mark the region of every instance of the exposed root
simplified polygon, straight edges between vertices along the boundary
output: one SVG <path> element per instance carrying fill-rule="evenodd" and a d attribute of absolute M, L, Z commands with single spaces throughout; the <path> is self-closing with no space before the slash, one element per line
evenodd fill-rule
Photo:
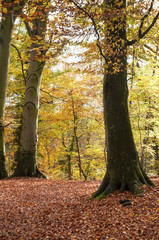
<path fill-rule="evenodd" d="M 115 185 L 108 185 L 108 186 L 103 193 L 101 193 L 98 197 L 97 195 L 96 199 L 100 199 L 104 198 L 109 194 L 113 192 L 117 189 Z"/>
<path fill-rule="evenodd" d="M 142 183 L 136 180 L 135 181 L 128 183 L 128 190 L 129 190 L 135 195 L 136 195 L 141 193 L 145 190 L 141 189 Z"/>
<path fill-rule="evenodd" d="M 93 193 L 90 199 L 96 198 L 97 197 L 105 191 L 105 190 L 109 184 L 109 177 L 106 173 L 102 182 L 97 191 Z"/>
<path fill-rule="evenodd" d="M 38 168 L 37 166 L 36 171 L 35 177 L 44 178 L 46 179 L 47 178 Z"/>
<path fill-rule="evenodd" d="M 126 182 L 122 183 L 120 189 L 119 188 L 119 193 L 123 193 L 126 189 L 126 184 L 124 183 Z"/>
<path fill-rule="evenodd" d="M 8 178 L 21 177 L 27 177 L 36 178 L 34 177 L 41 178 L 45 178 L 46 180 L 46 176 L 37 168 L 39 167 L 36 167 L 36 171 L 34 172 L 28 170 L 27 172 L 25 168 L 25 172 L 23 168 L 23 170 L 20 170 L 16 169 L 15 172 Z"/>
<path fill-rule="evenodd" d="M 144 172 L 141 168 L 141 172 L 139 171 L 136 172 L 139 174 L 132 174 L 132 176 L 126 180 L 124 177 L 124 182 L 114 181 L 112 182 L 110 179 L 109 184 L 107 184 L 108 180 L 107 178 L 103 179 L 103 181 L 98 189 L 95 193 L 93 193 L 90 199 L 96 198 L 94 199 L 100 199 L 104 198 L 109 194 L 115 191 L 115 190 L 119 190 L 119 193 L 121 193 L 125 191 L 125 190 L 129 190 L 131 192 L 135 195 L 137 195 L 143 193 L 144 190 L 140 187 L 144 184 L 148 186 L 155 186 L 154 184 Z"/>

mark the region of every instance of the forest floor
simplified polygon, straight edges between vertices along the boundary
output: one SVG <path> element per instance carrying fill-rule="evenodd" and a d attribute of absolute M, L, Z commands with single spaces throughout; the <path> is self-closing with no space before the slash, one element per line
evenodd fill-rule
<path fill-rule="evenodd" d="M 153 180 L 157 187 L 144 187 L 144 195 L 139 196 L 135 196 L 128 192 L 120 194 L 116 192 L 101 200 L 87 200 L 100 184 L 100 181 L 78 181 L 33 179 L 18 178 L 16 179 L 0 180 L 0 240 L 49 240 L 98 240 L 102 239 L 117 240 L 136 240 L 140 239 L 151 240 L 159 240 L 159 178 L 154 178 Z M 130 206 L 124 206 L 118 201 L 128 199 L 132 200 Z"/>

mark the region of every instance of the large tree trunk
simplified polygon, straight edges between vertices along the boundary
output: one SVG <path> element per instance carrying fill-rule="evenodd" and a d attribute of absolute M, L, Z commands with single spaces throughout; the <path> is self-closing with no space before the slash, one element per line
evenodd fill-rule
<path fill-rule="evenodd" d="M 104 117 L 106 137 L 107 151 L 107 168 L 105 176 L 102 183 L 97 191 L 92 195 L 95 197 L 101 198 L 114 191 L 118 189 L 122 192 L 127 189 L 136 194 L 141 192 L 140 186 L 143 184 L 148 184 L 152 185 L 152 183 L 144 172 L 140 164 L 133 137 L 129 117 L 128 106 L 127 99 L 128 93 L 126 77 L 126 70 L 117 74 L 105 75 L 103 92 L 104 96 Z"/>
<path fill-rule="evenodd" d="M 23 114 L 22 127 L 20 141 L 20 146 L 16 161 L 18 163 L 14 173 L 12 176 L 15 177 L 23 176 L 26 177 L 45 177 L 45 175 L 40 172 L 38 168 L 36 159 L 37 151 L 37 138 L 38 118 L 39 100 L 41 79 L 45 63 L 44 59 L 46 52 L 44 49 L 44 42 L 46 27 L 46 19 L 40 18 L 38 19 L 34 19 L 32 23 L 34 28 L 30 29 L 32 28 L 27 24 L 28 32 L 33 40 L 38 36 L 40 40 L 37 44 L 37 41 L 32 43 L 30 51 L 31 52 L 30 56 L 30 60 L 27 79 L 26 84 L 25 98 L 23 110 Z M 36 51 L 37 48 L 39 51 Z M 40 55 L 39 54 L 40 51 Z"/>
<path fill-rule="evenodd" d="M 18 162 L 17 167 L 13 176 L 27 176 L 31 177 L 38 176 L 39 174 L 39 171 L 37 167 L 36 157 L 37 151 L 37 134 L 38 120 L 39 98 L 39 92 L 42 73 L 44 66 L 44 62 L 42 62 L 31 60 L 30 63 L 28 72 L 28 76 L 26 85 L 25 100 L 23 111 L 23 120 L 21 134 L 20 143 L 20 147 L 19 152 L 17 156 L 16 162 Z M 41 173 L 40 175 L 43 176 Z"/>
<path fill-rule="evenodd" d="M 4 119 L 4 115 L 5 103 L 7 86 L 8 74 L 9 59 L 10 51 L 10 45 L 12 32 L 14 21 L 13 13 L 9 13 L 5 14 L 3 12 L 3 17 L 0 24 L 0 179 L 7 177 L 6 162 L 5 151 L 4 132 L 4 122 L 3 124 Z"/>
<path fill-rule="evenodd" d="M 93 197 L 101 198 L 118 189 L 121 192 L 127 189 L 136 194 L 142 191 L 140 187 L 142 184 L 153 185 L 153 184 L 141 167 L 134 141 L 129 118 L 128 105 L 127 69 L 127 56 L 126 33 L 125 15 L 123 10 L 125 9 L 126 3 L 121 0 L 111 2 L 113 1 L 106 0 L 110 7 L 112 14 L 107 15 L 107 23 L 106 44 L 111 47 L 107 52 L 106 66 L 105 70 L 103 91 L 104 115 L 105 130 L 107 149 L 107 167 L 105 176 L 99 188 L 92 196 Z"/>
<path fill-rule="evenodd" d="M 10 50 L 10 45 L 12 32 L 15 20 L 18 15 L 21 11 L 25 4 L 26 0 L 22 0 L 18 2 L 19 3 L 9 0 L 6 0 L 2 1 L 2 14 L 0 24 L 0 179 L 7 177 L 6 162 L 5 150 L 4 133 L 4 117 L 5 103 L 7 87 L 8 73 L 9 60 Z"/>

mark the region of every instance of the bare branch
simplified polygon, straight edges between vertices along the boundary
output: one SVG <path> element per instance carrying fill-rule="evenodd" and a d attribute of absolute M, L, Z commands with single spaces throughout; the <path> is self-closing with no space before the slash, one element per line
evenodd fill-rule
<path fill-rule="evenodd" d="M 106 56 L 104 54 L 102 50 L 102 48 L 100 44 L 100 36 L 98 31 L 97 28 L 95 21 L 92 15 L 89 13 L 79 5 L 73 0 L 68 0 L 73 3 L 74 3 L 75 6 L 84 13 L 85 13 L 86 16 L 89 17 L 89 18 L 92 22 L 94 28 L 97 38 L 97 46 L 100 52 L 100 53 L 105 60 L 106 60 Z"/>
<path fill-rule="evenodd" d="M 27 21 L 24 21 L 27 31 L 29 36 L 32 37 L 32 31 L 31 27 Z"/>
<path fill-rule="evenodd" d="M 143 25 L 145 20 L 149 15 L 153 7 L 154 1 L 155 0 L 152 0 L 151 3 L 150 7 L 147 13 L 147 15 L 146 13 L 142 19 L 141 18 L 141 23 L 139 29 L 139 39 L 141 37 L 142 33 L 141 33 Z"/>
<path fill-rule="evenodd" d="M 21 64 L 23 77 L 24 78 L 25 86 L 26 84 L 26 77 L 24 71 L 24 65 L 23 61 L 21 57 L 21 55 L 17 47 L 13 44 L 10 45 L 15 48 L 19 56 Z"/>
<path fill-rule="evenodd" d="M 146 13 L 142 19 L 141 18 L 141 23 L 139 29 L 138 38 L 130 41 L 127 40 L 127 45 L 129 46 L 134 44 L 144 37 L 152 28 L 155 24 L 159 16 L 159 12 L 157 13 L 152 22 L 146 30 L 142 33 L 142 28 L 145 20 L 149 15 L 153 7 L 154 0 L 152 0 L 150 7 L 147 14 Z"/>
<path fill-rule="evenodd" d="M 156 54 L 156 50 L 152 49 L 149 45 L 145 44 L 144 43 L 144 47 L 145 47 L 152 52 Z"/>
<path fill-rule="evenodd" d="M 141 34 L 140 38 L 143 38 L 152 28 L 156 22 L 159 16 L 159 11 L 157 14 L 148 28 L 142 33 Z"/>

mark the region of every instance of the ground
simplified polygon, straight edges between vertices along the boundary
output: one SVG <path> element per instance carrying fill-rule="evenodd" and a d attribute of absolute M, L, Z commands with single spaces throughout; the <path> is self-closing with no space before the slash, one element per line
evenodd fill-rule
<path fill-rule="evenodd" d="M 52 240 L 103 240 L 107 239 L 112 240 L 143 240 L 159 240 L 159 178 L 153 179 L 157 187 L 145 187 L 144 195 L 139 196 L 135 196 L 129 192 L 118 194 L 118 192 L 111 194 L 104 199 L 98 200 L 87 200 L 98 187 L 101 181 L 64 181 L 24 178 L 19 178 L 15 179 L 1 180 L 0 185 L 1 190 L 0 197 L 0 239 L 3 240 Z M 131 205 L 123 206 L 119 200 L 131 199 Z"/>

